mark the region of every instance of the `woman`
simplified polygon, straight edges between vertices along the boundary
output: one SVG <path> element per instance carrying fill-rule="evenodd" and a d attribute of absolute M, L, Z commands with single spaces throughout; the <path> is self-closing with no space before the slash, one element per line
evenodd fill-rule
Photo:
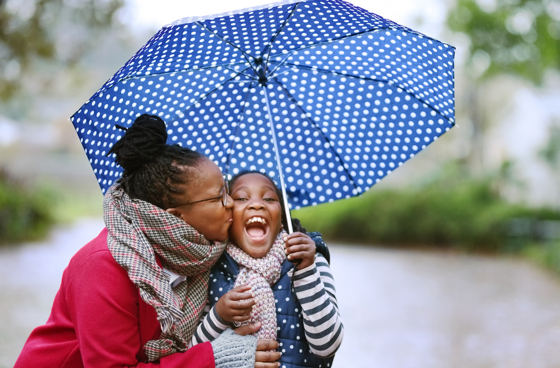
<path fill-rule="evenodd" d="M 33 331 L 25 345 L 15 367 L 165 367 L 173 368 L 224 367 L 278 367 L 279 353 L 269 351 L 277 348 L 277 343 L 244 335 L 255 332 L 261 327 L 257 324 L 222 335 L 212 343 L 201 344 L 187 350 L 188 342 L 193 333 L 206 300 L 209 270 L 223 251 L 232 219 L 232 202 L 219 168 L 203 155 L 179 146 L 166 145 L 167 135 L 164 122 L 157 116 L 141 115 L 108 153 L 115 153 L 117 163 L 125 169 L 121 178 L 105 195 L 104 206 L 105 229 L 74 256 L 65 272 L 48 321 Z"/>

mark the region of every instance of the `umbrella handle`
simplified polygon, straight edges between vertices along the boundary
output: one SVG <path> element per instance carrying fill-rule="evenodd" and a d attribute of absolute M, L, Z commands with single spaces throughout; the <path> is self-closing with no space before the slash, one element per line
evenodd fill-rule
<path fill-rule="evenodd" d="M 293 230 L 287 194 L 285 188 L 285 186 L 282 169 L 276 135 L 272 118 L 272 111 L 270 107 L 267 90 L 267 86 L 261 86 L 264 88 L 265 100 L 266 100 L 269 123 L 273 140 L 278 168 L 279 175 L 284 204 L 284 208 L 287 221 L 288 229 L 287 229 L 289 234 L 293 234 Z"/>

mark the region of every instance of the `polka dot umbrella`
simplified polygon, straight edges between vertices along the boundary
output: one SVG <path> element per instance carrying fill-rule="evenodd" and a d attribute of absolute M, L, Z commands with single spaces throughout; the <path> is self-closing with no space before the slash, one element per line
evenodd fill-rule
<path fill-rule="evenodd" d="M 280 182 L 288 207 L 293 209 L 359 195 L 427 146 L 454 125 L 454 48 L 341 0 L 309 0 L 305 1 L 284 1 L 266 6 L 208 17 L 185 18 L 164 27 L 144 46 L 71 117 L 103 192 L 119 177 L 122 170 L 106 153 L 122 134 L 115 124 L 130 126 L 138 115 L 146 113 L 160 115 L 168 125 L 169 143 L 176 143 L 201 152 L 217 163 L 225 174 L 233 175 L 243 170 L 261 170 Z"/>

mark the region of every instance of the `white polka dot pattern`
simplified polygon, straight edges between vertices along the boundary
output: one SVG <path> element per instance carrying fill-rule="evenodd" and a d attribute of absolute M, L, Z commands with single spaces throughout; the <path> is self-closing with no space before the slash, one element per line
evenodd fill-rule
<path fill-rule="evenodd" d="M 278 171 L 265 96 L 265 88 L 268 95 L 290 206 L 296 208 L 345 198 L 362 193 L 424 148 L 454 125 L 454 48 L 340 0 L 316 0 L 277 6 L 183 24 L 176 24 L 163 28 L 71 118 L 103 191 L 119 178 L 122 171 L 106 153 L 123 134 L 114 125 L 130 126 L 138 115 L 145 113 L 160 115 L 168 125 L 168 143 L 176 143 L 203 153 L 216 162 L 224 172 L 232 175 L 243 170 L 261 170 L 278 180 Z"/>

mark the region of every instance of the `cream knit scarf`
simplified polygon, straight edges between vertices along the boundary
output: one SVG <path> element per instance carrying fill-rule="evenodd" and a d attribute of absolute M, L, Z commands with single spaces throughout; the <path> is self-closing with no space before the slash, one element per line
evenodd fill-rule
<path fill-rule="evenodd" d="M 257 338 L 264 339 L 276 340 L 277 326 L 275 299 L 271 287 L 279 280 L 282 264 L 286 258 L 284 242 L 282 238 L 285 232 L 281 231 L 266 256 L 260 259 L 256 259 L 251 257 L 238 247 L 229 243 L 226 249 L 227 253 L 240 265 L 240 271 L 235 283 L 235 287 L 245 284 L 250 285 L 255 296 L 256 303 L 253 307 L 249 321 L 244 324 L 260 321 L 263 327 L 256 333 Z"/>
<path fill-rule="evenodd" d="M 126 270 L 130 279 L 138 288 L 142 299 L 156 309 L 162 332 L 160 338 L 147 342 L 143 348 L 149 361 L 156 361 L 163 357 L 173 353 L 186 351 L 207 299 L 208 281 L 210 269 L 222 253 L 226 244 L 218 242 L 211 242 L 184 221 L 145 201 L 130 198 L 118 185 L 113 185 L 106 193 L 103 205 L 105 223 L 109 233 L 107 239 L 109 249 L 117 263 Z M 163 267 L 179 275 L 187 276 L 187 280 L 172 288 L 169 283 L 169 277 L 156 262 L 156 253 L 162 263 Z"/>

